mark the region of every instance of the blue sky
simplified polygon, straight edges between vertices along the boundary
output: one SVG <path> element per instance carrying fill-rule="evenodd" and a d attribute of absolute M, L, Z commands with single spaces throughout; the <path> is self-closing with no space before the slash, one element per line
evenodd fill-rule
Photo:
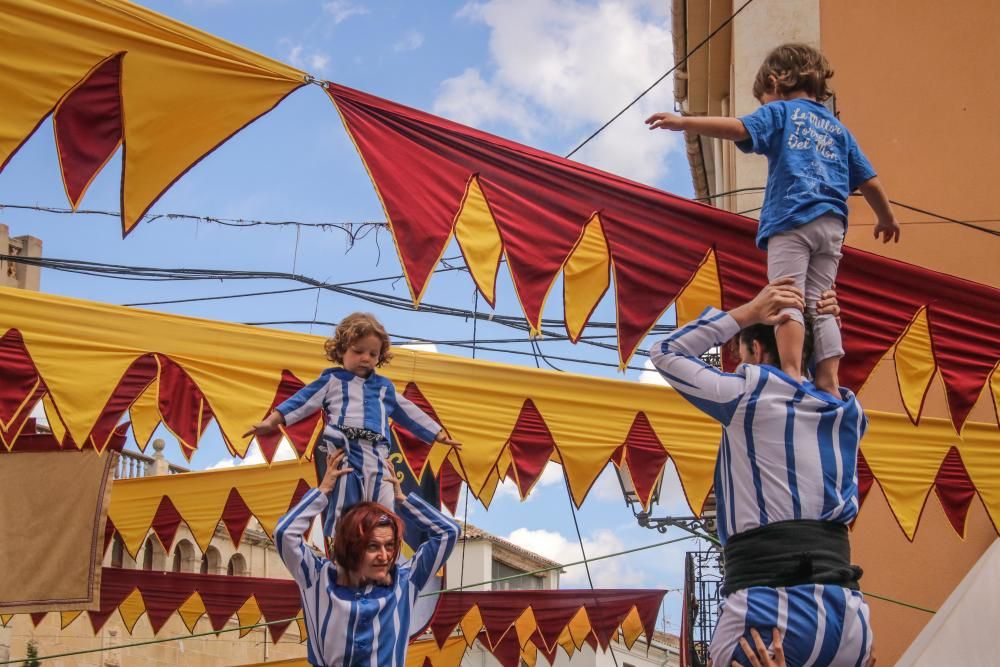
<path fill-rule="evenodd" d="M 522 0 L 475 3 L 362 2 L 306 0 L 146 0 L 147 7 L 328 79 L 436 113 L 561 155 L 570 150 L 670 67 L 672 58 L 667 1 Z M 375 193 L 329 99 L 315 86 L 300 90 L 193 168 L 150 210 L 222 217 L 313 222 L 354 222 L 385 219 Z M 29 234 L 43 239 L 45 256 L 135 265 L 296 272 L 334 282 L 398 275 L 401 267 L 387 233 L 362 239 L 350 251 L 341 232 L 289 228 L 232 228 L 210 223 L 161 219 L 143 223 L 124 240 L 117 219 L 103 216 L 45 214 L 2 209 L 0 219 L 16 235 Z M 461 318 L 377 308 L 343 296 L 308 291 L 282 295 L 150 307 L 161 311 L 240 322 L 308 320 L 336 321 L 353 310 L 374 310 L 392 333 L 435 340 L 472 338 L 472 323 Z M 691 196 L 690 178 L 680 137 L 663 132 L 649 133 L 640 121 L 652 111 L 674 108 L 669 78 L 575 157 L 589 163 L 684 196 Z M 580 557 L 561 474 L 554 467 L 525 504 L 502 490 L 488 512 L 476 504 L 469 521 L 564 562 Z M 118 304 L 297 287 L 290 282 L 135 282 L 46 271 L 41 279 L 43 291 Z M 66 206 L 49 125 L 47 121 L 0 175 L 0 203 Z M 578 516 L 590 556 L 661 541 L 662 535 L 638 527 L 623 502 L 614 475 L 606 471 Z M 654 550 L 593 565 L 596 585 L 606 587 L 680 587 L 684 542 L 677 548 Z M 423 301 L 472 309 L 475 289 L 467 273 L 437 274 Z M 81 205 L 86 209 L 117 211 L 120 164 L 116 157 L 98 176 Z M 551 341 L 540 343 L 549 354 L 615 363 L 615 352 Z M 218 437 L 209 435 L 191 462 L 194 468 L 207 468 L 229 458 Z M 521 315 L 507 275 L 502 270 L 496 313 Z M 687 513 L 673 474 L 668 471 L 664 512 Z M 479 338 L 511 338 L 524 335 L 511 329 L 480 322 Z M 534 366 L 532 357 L 480 351 L 480 358 Z M 558 362 L 563 369 L 621 378 L 614 369 Z M 674 632 L 679 622 L 679 595 L 673 593 L 664 609 Z M 372 288 L 406 296 L 404 281 L 386 281 Z M 613 302 L 606 297 L 593 319 L 613 322 Z M 544 316 L 562 317 L 558 285 Z M 566 574 L 565 585 L 587 585 L 580 571 Z M 168 458 L 181 463 L 177 447 L 167 447 Z M 469 355 L 468 349 L 440 348 L 446 353 Z M 530 351 L 527 339 L 509 349 Z M 286 327 L 309 332 L 309 325 Z"/>

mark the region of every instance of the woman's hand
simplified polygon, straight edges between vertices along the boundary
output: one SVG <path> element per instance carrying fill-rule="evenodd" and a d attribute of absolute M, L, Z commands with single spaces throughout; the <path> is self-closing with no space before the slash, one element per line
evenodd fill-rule
<path fill-rule="evenodd" d="M 332 492 L 336 479 L 343 475 L 353 472 L 353 469 L 349 467 L 339 468 L 339 467 L 345 456 L 345 450 L 338 449 L 333 453 L 328 453 L 326 461 L 326 470 L 323 478 L 317 488 L 324 494 L 328 494 Z"/>
<path fill-rule="evenodd" d="M 768 650 L 757 630 L 752 628 L 751 633 L 756 651 L 752 650 L 746 639 L 741 637 L 739 642 L 752 667 L 786 667 L 781 635 L 777 628 L 773 628 L 771 651 Z M 740 667 L 740 663 L 732 661 L 733 667 Z"/>
<path fill-rule="evenodd" d="M 394 494 L 396 502 L 402 502 L 406 499 L 406 495 L 403 492 L 401 486 L 401 481 L 397 475 L 394 465 L 389 457 L 385 461 L 387 471 L 389 474 L 384 479 L 384 483 L 392 484 L 394 488 Z"/>

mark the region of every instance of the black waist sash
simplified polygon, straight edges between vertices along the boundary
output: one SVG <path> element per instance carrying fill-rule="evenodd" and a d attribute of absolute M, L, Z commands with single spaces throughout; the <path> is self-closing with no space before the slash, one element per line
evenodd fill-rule
<path fill-rule="evenodd" d="M 774 588 L 808 584 L 823 584 L 836 585 L 859 591 L 858 581 L 862 575 L 862 568 L 851 564 L 851 553 L 847 525 L 828 521 L 808 520 L 789 520 L 770 524 L 732 536 L 724 548 L 724 573 L 723 596 L 755 585 Z"/>

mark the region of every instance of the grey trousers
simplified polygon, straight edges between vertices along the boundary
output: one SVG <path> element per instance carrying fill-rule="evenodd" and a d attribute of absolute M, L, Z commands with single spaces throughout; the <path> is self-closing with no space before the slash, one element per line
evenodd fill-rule
<path fill-rule="evenodd" d="M 806 311 L 813 319 L 813 335 L 814 361 L 818 363 L 826 359 L 844 356 L 839 326 L 832 315 L 816 315 L 816 304 L 822 293 L 834 286 L 845 233 L 844 222 L 832 215 L 823 215 L 804 225 L 772 236 L 768 241 L 768 274 L 769 282 L 784 277 L 794 277 L 796 286 L 805 294 Z M 790 316 L 804 326 L 803 314 L 795 309 L 785 309 Z"/>

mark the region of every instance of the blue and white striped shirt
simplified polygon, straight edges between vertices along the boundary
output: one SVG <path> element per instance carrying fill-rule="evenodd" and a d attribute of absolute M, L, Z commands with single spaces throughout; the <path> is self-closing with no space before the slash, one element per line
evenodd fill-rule
<path fill-rule="evenodd" d="M 274 537 L 280 557 L 299 586 L 308 637 L 308 659 L 311 665 L 326 666 L 338 665 L 375 667 L 390 666 L 403 667 L 409 639 L 411 613 L 419 593 L 446 561 L 458 539 L 459 527 L 413 492 L 397 506 L 397 511 L 406 523 L 417 526 L 430 536 L 416 550 L 412 558 L 394 566 L 392 586 L 370 585 L 359 588 L 338 585 L 336 565 L 329 560 L 314 554 L 304 541 L 303 535 L 314 519 L 327 505 L 327 496 L 315 488 L 310 490 L 294 508 L 279 521 Z"/>
<path fill-rule="evenodd" d="M 340 367 L 326 369 L 318 379 L 303 388 L 275 409 L 284 416 L 286 425 L 293 424 L 307 417 L 320 408 L 324 409 L 327 426 L 323 435 L 336 440 L 343 440 L 343 435 L 331 426 L 342 426 L 364 428 L 380 434 L 388 440 L 390 417 L 417 437 L 427 442 L 433 442 L 441 427 L 414 404 L 398 392 L 391 381 L 373 371 L 366 379 Z"/>
<path fill-rule="evenodd" d="M 738 335 L 740 325 L 728 314 L 710 307 L 697 319 L 651 347 L 651 361 L 665 379 L 689 402 L 722 424 L 723 431 L 715 476 L 719 536 L 724 545 L 731 535 L 779 521 L 805 519 L 850 523 L 859 512 L 856 463 L 860 440 L 867 426 L 867 419 L 853 393 L 843 387 L 839 398 L 826 394 L 807 381 L 797 382 L 773 366 L 744 364 L 727 374 L 702 361 L 698 356 Z"/>

